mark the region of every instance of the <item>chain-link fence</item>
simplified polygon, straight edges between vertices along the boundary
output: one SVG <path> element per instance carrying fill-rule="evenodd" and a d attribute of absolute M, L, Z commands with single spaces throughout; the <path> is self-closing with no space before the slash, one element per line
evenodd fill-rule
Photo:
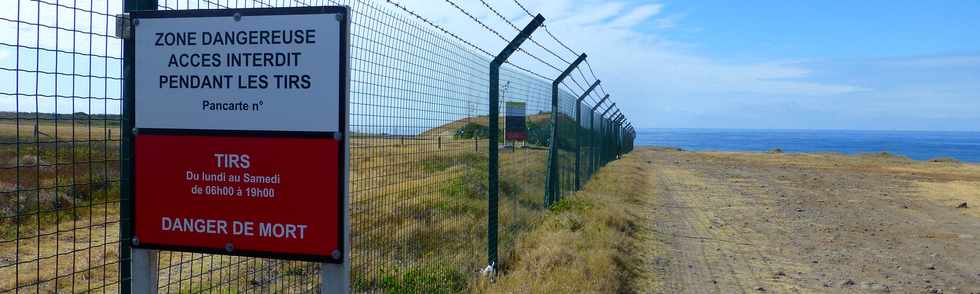
<path fill-rule="evenodd" d="M 576 190 L 576 182 L 584 184 L 603 164 L 632 149 L 632 130 L 602 112 L 613 108 L 599 99 L 601 88 L 584 96 L 579 117 L 575 101 L 596 78 L 588 64 L 561 85 L 557 110 L 552 107 L 551 80 L 558 72 L 528 70 L 528 64 L 505 63 L 500 74 L 500 101 L 526 103 L 526 140 L 490 142 L 490 132 L 503 132 L 505 126 L 489 126 L 489 62 L 495 56 L 447 28 L 439 26 L 404 5 L 390 1 L 230 0 L 9 0 L 0 5 L 0 202 L 0 292 L 31 293 L 119 292 L 129 281 L 129 238 L 120 227 L 129 221 L 120 189 L 121 131 L 123 56 L 115 25 L 124 7 L 169 10 L 344 5 L 351 7 L 350 141 L 351 287 L 357 292 L 457 292 L 466 290 L 487 264 L 488 230 L 496 230 L 503 271 L 520 234 L 532 228 L 551 203 Z M 313 292 L 320 282 L 316 263 L 193 253 L 162 251 L 158 256 L 160 293 Z M 519 52 L 560 71 L 569 63 L 562 57 L 578 55 L 546 30 L 536 36 L 550 37 L 571 53 L 562 55 L 533 39 L 539 54 L 551 54 L 553 65 L 529 50 Z M 497 186 L 499 223 L 488 223 L 490 184 Z M 488 152 L 494 148 L 499 152 L 499 182 L 488 180 Z M 553 175 L 557 197 L 547 198 L 548 182 Z M 452 1 L 446 1 L 462 13 L 470 14 Z M 496 13 L 489 2 L 480 2 Z"/>

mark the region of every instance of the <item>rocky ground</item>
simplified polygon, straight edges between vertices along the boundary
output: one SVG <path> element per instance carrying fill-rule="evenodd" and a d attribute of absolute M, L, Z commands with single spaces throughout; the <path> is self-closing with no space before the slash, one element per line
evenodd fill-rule
<path fill-rule="evenodd" d="M 646 232 L 644 257 L 648 278 L 657 281 L 643 284 L 659 286 L 643 291 L 669 293 L 980 293 L 980 170 L 980 166 L 950 162 L 919 162 L 884 154 L 854 156 L 817 154 L 696 153 L 662 149 L 641 149 L 630 155 L 640 157 L 654 168 L 648 170 L 656 188 L 650 192 L 655 201 L 643 208 L 649 220 Z"/>

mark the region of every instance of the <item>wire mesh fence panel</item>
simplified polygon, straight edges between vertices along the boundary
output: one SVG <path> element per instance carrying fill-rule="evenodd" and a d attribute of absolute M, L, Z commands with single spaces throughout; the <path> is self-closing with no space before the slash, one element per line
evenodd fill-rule
<path fill-rule="evenodd" d="M 563 90 L 559 90 L 558 101 L 558 111 L 556 116 L 557 136 L 557 159 L 558 191 L 557 195 L 559 199 L 563 198 L 575 190 L 575 153 L 577 140 L 576 133 L 578 127 L 575 117 L 575 105 L 577 97 L 568 91 Z"/>
<path fill-rule="evenodd" d="M 352 289 L 357 292 L 456 292 L 466 290 L 486 265 L 488 200 L 488 155 L 490 148 L 500 149 L 499 250 L 505 262 L 517 253 L 516 240 L 543 215 L 549 160 L 557 160 L 558 189 L 563 196 L 575 190 L 575 151 L 579 150 L 582 183 L 609 158 L 610 132 L 600 116 L 583 107 L 583 125 L 575 124 L 575 91 L 561 90 L 558 114 L 551 113 L 551 81 L 508 63 L 501 70 L 501 102 L 525 102 L 527 134 L 526 140 L 490 142 L 488 91 L 490 54 L 401 6 L 390 2 L 359 0 L 329 1 L 293 0 L 157 0 L 159 10 L 286 7 L 320 5 L 346 5 L 351 7 L 350 98 L 350 188 Z M 11 0 L 0 11 L 0 156 L 0 293 L 118 292 L 129 273 L 120 273 L 120 248 L 129 249 L 120 239 L 120 205 L 120 147 L 122 63 L 121 42 L 115 36 L 116 16 L 122 12 L 122 0 Z M 320 282 L 317 263 L 168 251 L 160 251 L 156 258 L 159 266 L 158 289 L 161 293 L 299 293 L 315 291 Z M 557 158 L 549 159 L 550 144 L 558 144 Z M 595 119 L 595 126 L 589 131 L 586 116 Z"/>
<path fill-rule="evenodd" d="M 119 8 L 102 1 L 76 1 L 70 5 L 53 0 L 49 1 L 5 1 L 0 10 L 0 111 L 0 292 L 41 292 L 116 291 L 118 284 L 118 249 L 119 130 L 120 82 L 118 46 L 110 27 Z"/>
<path fill-rule="evenodd" d="M 502 68 L 500 80 L 501 88 L 501 100 L 509 102 L 523 102 L 526 106 L 526 126 L 527 138 L 520 141 L 506 141 L 505 136 L 501 134 L 500 157 L 499 200 L 498 249 L 504 265 L 518 253 L 515 247 L 518 236 L 531 228 L 533 223 L 542 216 L 541 211 L 545 208 L 544 200 L 549 148 L 552 125 L 550 113 L 551 103 L 550 82 L 537 77 L 531 76 L 512 66 L 506 65 Z M 499 128 L 502 132 L 505 128 L 502 124 Z"/>
<path fill-rule="evenodd" d="M 394 10 L 371 3 L 354 2 L 354 23 L 352 51 L 352 131 L 356 133 L 352 147 L 351 177 L 352 249 L 352 286 L 357 291 L 428 292 L 439 289 L 464 290 L 473 273 L 483 265 L 487 225 L 486 179 L 487 157 L 487 96 L 489 58 L 467 49 L 401 11 Z"/>
<path fill-rule="evenodd" d="M 579 120 L 577 131 L 575 135 L 578 144 L 577 147 L 578 156 L 576 158 L 578 166 L 577 171 L 580 178 L 580 184 L 584 184 L 591 178 L 592 172 L 592 165 L 590 159 L 594 150 L 590 144 L 590 138 L 592 130 L 590 127 L 590 118 L 592 115 L 591 108 L 593 107 L 586 102 L 584 102 L 579 106 L 580 111 L 576 118 Z"/>

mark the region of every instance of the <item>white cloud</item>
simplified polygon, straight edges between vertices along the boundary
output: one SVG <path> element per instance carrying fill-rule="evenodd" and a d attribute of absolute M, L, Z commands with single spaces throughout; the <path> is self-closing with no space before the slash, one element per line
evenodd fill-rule
<path fill-rule="evenodd" d="M 693 45 L 672 41 L 659 35 L 657 29 L 682 29 L 681 14 L 667 13 L 671 7 L 656 3 L 634 4 L 622 1 L 574 0 L 554 0 L 550 1 L 522 1 L 529 10 L 543 14 L 549 29 L 571 47 L 585 52 L 604 86 L 628 115 L 636 116 L 660 109 L 664 103 L 675 103 L 682 109 L 691 97 L 718 97 L 701 103 L 724 105 L 730 94 L 737 93 L 745 95 L 797 95 L 811 97 L 865 91 L 862 87 L 844 84 L 822 83 L 807 81 L 812 72 L 799 62 L 728 63 L 700 55 L 689 49 Z M 438 20 L 449 28 L 492 52 L 496 52 L 506 44 L 474 24 L 447 4 L 419 0 L 405 1 L 407 6 L 415 8 L 425 17 Z M 518 53 L 511 60 L 550 76 L 558 72 Z M 533 37 L 569 61 L 575 57 L 552 41 L 539 30 Z M 515 31 L 494 16 L 480 19 L 510 37 L 516 35 Z M 518 7 L 507 1 L 490 1 L 498 10 L 506 11 L 505 15 L 523 15 Z M 526 43 L 523 48 L 557 66 L 562 63 L 548 53 Z M 478 1 L 462 1 L 464 8 L 475 12 L 488 11 Z M 519 19 L 519 26 L 529 22 L 528 16 Z M 640 118 L 645 124 L 652 125 L 652 118 Z"/>
<path fill-rule="evenodd" d="M 648 5 L 643 5 L 630 9 L 630 11 L 617 17 L 609 23 L 609 26 L 613 28 L 631 28 L 647 21 L 652 17 L 660 13 L 663 7 L 662 5 L 656 4 L 646 4 Z"/>

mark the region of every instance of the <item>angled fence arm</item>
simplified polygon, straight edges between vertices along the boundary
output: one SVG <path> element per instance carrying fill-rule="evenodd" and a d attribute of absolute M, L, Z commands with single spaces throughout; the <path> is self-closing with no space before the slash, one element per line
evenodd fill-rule
<path fill-rule="evenodd" d="M 552 83 L 552 111 L 551 115 L 553 124 L 549 149 L 549 161 L 548 176 L 544 203 L 546 207 L 550 207 L 553 202 L 558 200 L 560 192 L 558 186 L 558 166 L 559 120 L 559 110 L 558 100 L 559 86 L 564 79 L 582 62 L 586 59 L 587 55 L 583 53 L 562 72 Z"/>
<path fill-rule="evenodd" d="M 611 119 L 609 120 L 615 121 L 617 119 L 619 114 L 620 114 L 620 110 L 617 108 L 614 112 L 610 114 L 609 118 Z"/>
<path fill-rule="evenodd" d="M 600 80 L 596 80 L 582 95 L 580 95 L 576 101 L 576 126 L 575 130 L 576 136 L 575 145 L 576 143 L 575 156 L 575 190 L 577 191 L 581 189 L 581 181 L 580 177 L 581 171 L 581 143 L 582 137 L 580 133 L 582 128 L 581 111 L 582 101 L 600 84 Z"/>
<path fill-rule="evenodd" d="M 601 117 L 605 118 L 606 114 L 616 106 L 616 103 L 612 103 L 601 115 L 600 117 Z"/>
<path fill-rule="evenodd" d="M 499 152 L 498 148 L 499 134 L 499 78 L 500 68 L 507 60 L 534 31 L 546 20 L 542 15 L 538 14 L 518 34 L 491 62 L 490 66 L 489 105 L 489 130 L 488 187 L 488 264 L 487 268 L 493 272 L 497 266 L 497 226 L 499 213 L 498 209 L 499 189 L 498 185 L 499 179 Z"/>

